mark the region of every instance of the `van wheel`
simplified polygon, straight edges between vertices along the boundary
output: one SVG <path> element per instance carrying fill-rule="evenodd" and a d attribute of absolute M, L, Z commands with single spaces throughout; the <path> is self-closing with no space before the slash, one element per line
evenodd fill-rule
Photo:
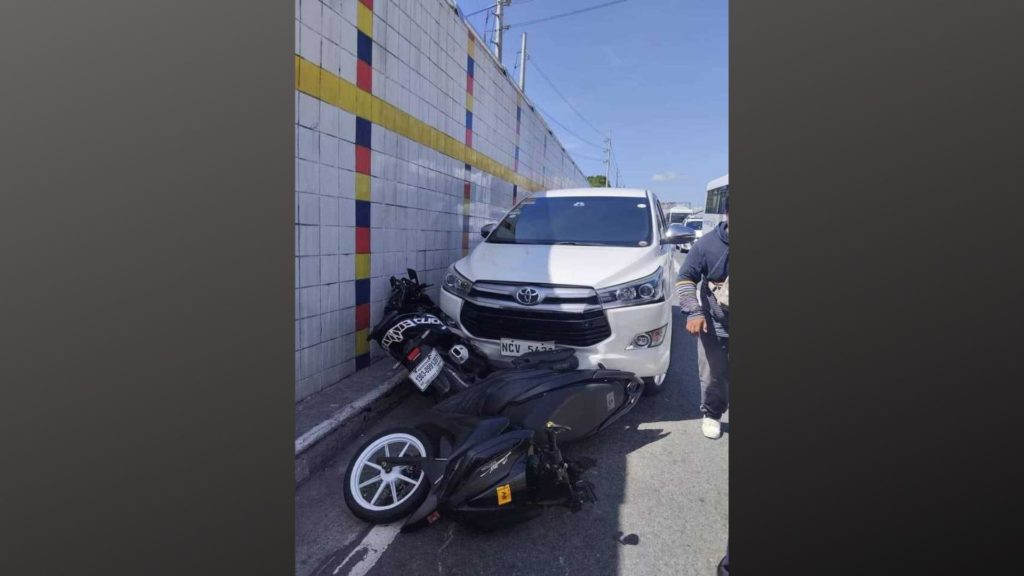
<path fill-rule="evenodd" d="M 654 377 L 645 377 L 641 379 L 645 382 L 643 396 L 655 396 L 661 393 L 664 389 L 666 385 L 667 373 Z"/>

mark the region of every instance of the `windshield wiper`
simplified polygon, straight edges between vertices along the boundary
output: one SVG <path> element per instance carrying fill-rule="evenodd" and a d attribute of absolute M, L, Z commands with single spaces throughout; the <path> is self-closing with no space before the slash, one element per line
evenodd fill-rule
<path fill-rule="evenodd" d="M 603 246 L 606 245 L 602 243 L 590 242 L 584 242 L 566 241 L 554 242 L 555 245 L 562 245 L 585 246 Z"/>

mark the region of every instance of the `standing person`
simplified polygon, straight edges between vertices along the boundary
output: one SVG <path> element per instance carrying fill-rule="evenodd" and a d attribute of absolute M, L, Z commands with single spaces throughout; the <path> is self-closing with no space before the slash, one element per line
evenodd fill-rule
<path fill-rule="evenodd" d="M 720 418 L 728 408 L 729 378 L 728 288 L 729 262 L 729 231 L 728 200 L 726 200 L 725 218 L 721 223 L 695 243 L 682 265 L 676 285 L 680 306 L 687 319 L 686 330 L 698 337 L 698 360 L 701 388 L 702 433 L 708 438 L 716 439 L 721 436 Z M 718 291 L 724 286 L 724 293 Z"/>

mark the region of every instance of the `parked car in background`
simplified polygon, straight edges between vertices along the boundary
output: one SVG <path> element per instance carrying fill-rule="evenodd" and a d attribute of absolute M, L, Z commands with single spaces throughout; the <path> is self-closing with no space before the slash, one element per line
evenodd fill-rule
<path fill-rule="evenodd" d="M 688 227 L 693 229 L 695 232 L 697 240 L 702 237 L 703 233 L 704 220 L 700 218 L 688 218 L 683 224 Z"/>
<path fill-rule="evenodd" d="M 649 392 L 659 392 L 670 363 L 673 287 L 678 265 L 672 255 L 672 246 L 694 240 L 693 229 L 669 223 L 656 196 L 647 190 L 582 188 L 539 192 L 517 204 L 499 223 L 485 225 L 480 233 L 486 238 L 469 255 L 451 265 L 443 281 L 439 304 L 454 326 L 497 365 L 529 351 L 565 347 L 574 349 L 581 368 L 604 367 L 629 371 L 645 379 Z"/>

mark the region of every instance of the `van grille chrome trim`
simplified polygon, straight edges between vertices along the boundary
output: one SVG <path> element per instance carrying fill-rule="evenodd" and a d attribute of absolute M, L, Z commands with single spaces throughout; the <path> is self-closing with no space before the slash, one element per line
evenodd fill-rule
<path fill-rule="evenodd" d="M 541 310 L 580 313 L 592 310 L 602 309 L 598 294 L 593 288 L 577 286 L 566 286 L 488 281 L 478 281 L 473 284 L 466 300 L 483 306 L 533 310 Z M 517 301 L 516 294 L 520 289 L 526 287 L 533 288 L 539 293 L 537 303 L 526 306 Z"/>

